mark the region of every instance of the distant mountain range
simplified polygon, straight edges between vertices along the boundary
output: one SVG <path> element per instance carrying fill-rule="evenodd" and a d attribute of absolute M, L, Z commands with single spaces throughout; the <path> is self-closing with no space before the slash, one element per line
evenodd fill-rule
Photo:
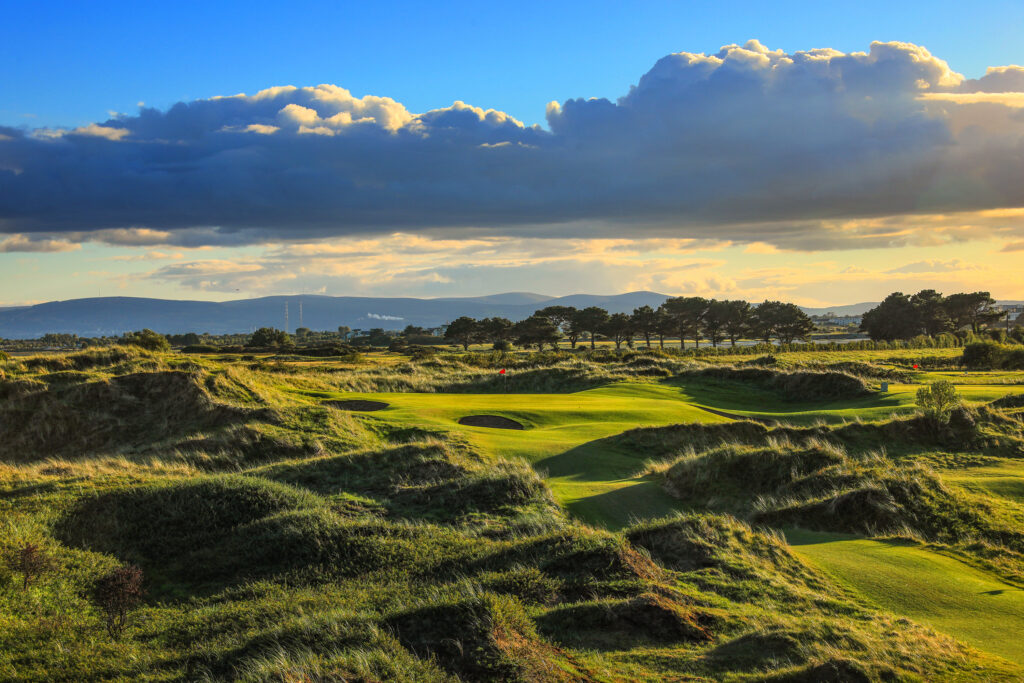
<path fill-rule="evenodd" d="M 149 328 L 162 333 L 207 332 L 212 334 L 243 333 L 264 326 L 284 328 L 286 307 L 289 332 L 301 325 L 316 330 L 333 330 L 342 325 L 360 329 L 374 328 L 401 329 L 410 324 L 429 328 L 443 325 L 462 315 L 478 318 L 500 316 L 515 320 L 526 318 L 539 308 L 549 305 L 600 306 L 612 312 L 629 312 L 642 305 L 659 306 L 668 296 L 650 292 L 634 292 L 610 296 L 580 294 L 563 297 L 551 297 L 529 293 L 509 293 L 477 297 L 430 299 L 406 298 L 339 297 L 311 295 L 275 296 L 244 300 L 216 302 L 119 297 L 91 298 L 49 302 L 27 307 L 0 309 L 0 338 L 36 338 L 47 333 L 70 333 L 86 336 L 119 335 L 127 331 Z"/>
<path fill-rule="evenodd" d="M 609 296 L 583 294 L 555 297 L 525 292 L 515 292 L 476 297 L 422 299 L 412 298 L 337 297 L 313 295 L 275 296 L 235 301 L 215 302 L 119 297 L 91 298 L 49 302 L 31 306 L 0 308 L 0 338 L 36 338 L 47 333 L 71 333 L 83 336 L 111 336 L 148 327 L 162 333 L 207 332 L 212 334 L 243 333 L 264 326 L 284 328 L 286 306 L 289 332 L 302 325 L 315 330 L 333 330 L 342 325 L 357 329 L 401 329 L 410 324 L 429 328 L 443 325 L 460 316 L 479 318 L 498 316 L 520 321 L 539 309 L 553 304 L 578 307 L 599 306 L 611 312 L 629 312 L 642 305 L 658 306 L 669 296 L 652 292 L 641 291 Z M 810 316 L 833 312 L 838 316 L 859 315 L 876 305 L 873 301 L 822 308 L 803 308 Z"/>

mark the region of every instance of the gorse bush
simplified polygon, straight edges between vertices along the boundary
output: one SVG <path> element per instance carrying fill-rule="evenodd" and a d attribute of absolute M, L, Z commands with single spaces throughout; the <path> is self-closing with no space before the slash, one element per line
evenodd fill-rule
<path fill-rule="evenodd" d="M 953 409 L 960 405 L 961 400 L 954 385 L 948 381 L 942 380 L 918 389 L 916 395 L 916 403 L 922 410 L 924 416 L 938 426 L 948 424 L 952 413 Z"/>

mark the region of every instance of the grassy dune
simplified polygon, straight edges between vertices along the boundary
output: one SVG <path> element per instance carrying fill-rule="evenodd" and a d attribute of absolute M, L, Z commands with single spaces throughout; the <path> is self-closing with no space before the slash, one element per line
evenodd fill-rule
<path fill-rule="evenodd" d="M 118 350 L 12 360 L 0 371 L 0 680 L 474 680 L 1021 680 L 1024 662 L 1012 634 L 1024 613 L 1015 580 L 1024 577 L 1020 454 L 1024 435 L 1018 412 L 982 405 L 1016 389 L 1001 377 L 959 387 L 969 407 L 940 432 L 912 415 L 920 374 L 906 373 L 887 395 L 870 389 L 904 358 L 873 356 L 805 360 L 780 354 L 780 368 L 710 365 L 658 354 L 446 354 L 414 363 L 393 353 L 355 361 L 187 356 Z M 119 639 L 105 634 L 91 588 L 104 573 L 131 563 L 143 568 L 147 595 Z M 10 559 L 27 543 L 41 548 L 50 565 L 28 582 Z M 465 426 L 458 421 L 473 414 L 508 418 L 524 429 Z M 336 401 L 383 401 L 388 407 L 370 412 L 340 410 Z M 793 524 L 832 532 L 793 532 Z"/>

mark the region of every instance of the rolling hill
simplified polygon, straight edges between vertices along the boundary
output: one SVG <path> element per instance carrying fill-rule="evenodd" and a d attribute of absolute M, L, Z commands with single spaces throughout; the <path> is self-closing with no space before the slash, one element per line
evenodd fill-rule
<path fill-rule="evenodd" d="M 408 325 L 432 327 L 443 325 L 460 316 L 482 317 L 501 316 L 516 320 L 526 318 L 539 308 L 550 305 L 600 306 L 612 312 L 628 312 L 641 305 L 659 306 L 668 296 L 649 291 L 607 296 L 580 294 L 554 298 L 528 293 L 509 293 L 490 296 L 444 299 L 341 297 L 310 295 L 276 296 L 234 301 L 216 302 L 119 297 L 90 298 L 51 302 L 15 309 L 0 310 L 0 338 L 35 338 L 47 333 L 70 333 L 86 336 L 116 335 L 147 327 L 162 333 L 207 332 L 214 334 L 243 333 L 262 326 L 284 328 L 286 305 L 290 332 L 300 325 L 319 330 L 330 330 L 342 325 L 357 328 L 401 329 Z"/>

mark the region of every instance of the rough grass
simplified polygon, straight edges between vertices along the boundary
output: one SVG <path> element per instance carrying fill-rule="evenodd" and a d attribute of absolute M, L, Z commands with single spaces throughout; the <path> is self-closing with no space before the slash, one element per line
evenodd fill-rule
<path fill-rule="evenodd" d="M 755 396 L 785 399 L 785 392 L 857 392 L 857 378 L 829 389 L 835 368 L 733 369 L 718 369 L 716 378 L 698 377 L 696 363 L 661 353 L 444 354 L 420 361 L 370 356 L 360 361 L 245 361 L 114 349 L 9 361 L 0 384 L 0 410 L 36 409 L 51 426 L 9 428 L 19 448 L 0 452 L 0 559 L 30 541 L 44 550 L 54 567 L 26 589 L 6 560 L 0 560 L 0 680 L 399 680 L 1015 680 L 1023 670 L 914 623 L 878 612 L 854 590 L 807 563 L 775 530 L 738 519 L 780 524 L 759 514 L 791 514 L 870 484 L 881 486 L 896 504 L 898 523 L 1006 569 L 1012 541 L 1016 504 L 1004 485 L 1002 508 L 991 505 L 996 493 L 946 480 L 948 468 L 965 464 L 964 447 L 985 462 L 1012 456 L 1022 426 L 1010 407 L 972 408 L 963 424 L 937 436 L 908 417 L 899 422 L 794 428 L 733 421 L 692 408 L 689 383 L 714 382 Z M 142 566 L 149 598 L 116 643 L 103 635 L 101 616 L 85 596 L 96 578 L 127 561 Z M 621 531 L 592 528 L 571 517 L 584 509 L 640 516 L 687 502 L 695 512 L 633 523 Z M 321 403 L 352 389 L 393 391 L 386 410 L 356 415 Z M 470 401 L 529 425 L 521 432 L 460 427 Z M 526 461 L 535 462 L 562 491 L 594 488 L 586 507 L 557 505 L 544 479 Z M 654 476 L 672 478 L 686 501 L 660 493 Z M 882 377 L 885 371 L 850 366 L 842 377 Z M 836 506 L 837 527 L 864 519 Z M 646 478 L 637 476 L 648 459 L 667 459 Z M 963 436 L 948 453 L 934 450 L 950 434 Z M 878 450 L 878 440 L 904 444 L 893 455 Z M 651 429 L 650 423 L 713 421 Z"/>

